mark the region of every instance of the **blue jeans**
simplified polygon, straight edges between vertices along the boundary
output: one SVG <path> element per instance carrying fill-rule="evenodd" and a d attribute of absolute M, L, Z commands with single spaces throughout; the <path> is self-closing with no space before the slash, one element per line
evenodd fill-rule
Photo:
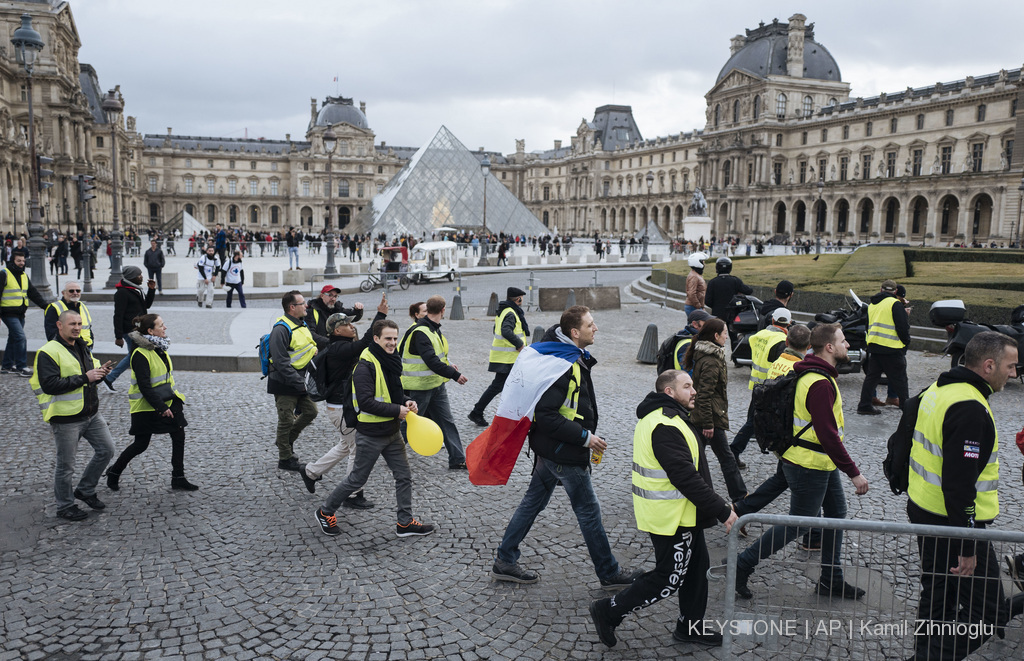
<path fill-rule="evenodd" d="M 619 571 L 619 565 L 611 550 L 601 518 L 600 506 L 592 485 L 589 465 L 585 466 L 559 464 L 538 455 L 530 484 L 521 502 L 509 523 L 497 552 L 498 559 L 509 564 L 516 564 L 520 556 L 520 544 L 529 532 L 538 514 L 546 507 L 556 486 L 561 483 L 568 496 L 584 538 L 598 577 L 604 580 L 613 576 Z"/>
<path fill-rule="evenodd" d="M 685 312 L 687 316 L 687 320 L 689 320 L 689 316 L 694 310 L 698 309 L 697 307 L 692 305 L 686 304 L 684 304 L 684 312 Z"/>
<path fill-rule="evenodd" d="M 299 252 L 298 247 L 288 247 L 289 268 L 292 269 L 292 260 L 294 256 L 294 265 L 297 269 L 299 266 Z"/>
<path fill-rule="evenodd" d="M 847 508 L 840 473 L 837 469 L 830 471 L 813 470 L 782 461 L 782 469 L 789 486 L 791 496 L 789 514 L 793 516 L 816 517 L 822 509 L 826 518 L 846 518 Z M 768 558 L 797 537 L 808 532 L 808 528 L 800 527 L 774 526 L 739 555 L 737 566 L 740 571 L 752 572 L 760 561 Z M 843 575 L 840 560 L 843 534 L 841 530 L 822 530 L 821 551 L 821 582 L 830 585 L 843 582 Z"/>
<path fill-rule="evenodd" d="M 466 462 L 465 455 L 457 427 L 455 425 L 450 408 L 446 384 L 430 390 L 407 390 L 408 397 L 416 402 L 418 407 L 418 415 L 431 420 L 438 424 L 442 432 L 444 445 L 448 453 L 448 459 L 449 467 L 455 467 Z M 405 423 L 402 422 L 402 432 L 405 436 Z"/>
<path fill-rule="evenodd" d="M 54 490 L 58 511 L 62 510 L 74 505 L 74 490 L 72 486 L 72 479 L 75 467 L 76 454 L 79 440 L 84 437 L 94 449 L 94 455 L 82 473 L 77 489 L 87 496 L 94 495 L 98 481 L 114 454 L 114 446 L 106 421 L 97 413 L 92 416 L 79 421 L 64 423 L 51 423 L 56 447 L 56 460 Z"/>
<path fill-rule="evenodd" d="M 24 329 L 24 317 L 10 316 L 5 316 L 1 319 L 8 329 L 8 337 L 1 368 L 23 370 L 27 365 L 27 344 Z"/>
<path fill-rule="evenodd" d="M 133 342 L 127 334 L 123 336 L 127 353 L 127 354 L 114 368 L 106 378 L 109 383 L 113 384 L 121 374 L 130 367 L 130 362 L 131 354 L 135 346 Z"/>
<path fill-rule="evenodd" d="M 378 458 L 383 457 L 395 480 L 396 490 L 397 519 L 399 524 L 406 526 L 413 520 L 412 509 L 412 479 L 403 434 L 399 432 L 390 436 L 369 436 L 359 431 L 355 431 L 355 460 L 352 470 L 338 486 L 330 494 L 322 508 L 324 513 L 334 513 L 350 495 L 362 489 L 368 478 Z"/>

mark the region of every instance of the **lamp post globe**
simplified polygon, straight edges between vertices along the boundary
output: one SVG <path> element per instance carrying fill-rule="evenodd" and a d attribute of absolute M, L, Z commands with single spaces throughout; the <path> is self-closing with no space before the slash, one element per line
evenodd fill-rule
<path fill-rule="evenodd" d="M 122 278 L 122 261 L 123 237 L 119 225 L 118 200 L 116 129 L 120 114 L 123 109 L 123 103 L 115 90 L 109 90 L 101 105 L 111 130 L 111 166 L 112 208 L 112 228 L 110 237 L 111 259 L 110 274 L 104 288 L 109 289 L 115 288 Z"/>
<path fill-rule="evenodd" d="M 653 171 L 649 171 L 646 176 L 647 192 L 647 207 L 645 211 L 644 233 L 642 237 L 642 254 L 640 260 L 643 262 L 649 262 L 650 260 L 648 252 L 649 240 L 648 232 L 650 215 L 650 198 L 655 177 Z"/>
<path fill-rule="evenodd" d="M 327 244 L 327 259 L 324 272 L 325 276 L 338 274 L 335 262 L 335 236 L 333 230 L 334 209 L 332 200 L 333 190 L 332 158 L 338 138 L 329 124 L 322 136 L 323 146 L 328 158 L 328 164 L 327 168 L 328 174 L 328 211 L 325 223 L 325 234 L 324 239 Z"/>
<path fill-rule="evenodd" d="M 477 266 L 484 267 L 488 266 L 487 256 L 488 234 L 486 222 L 487 202 L 487 183 L 491 162 L 486 154 L 481 163 L 481 170 L 483 177 L 483 206 L 482 221 L 483 233 L 480 256 Z"/>
<path fill-rule="evenodd" d="M 53 298 L 47 277 L 44 257 L 46 250 L 43 238 L 44 229 L 42 225 L 39 202 L 40 175 L 35 140 L 33 98 L 33 71 L 38 54 L 44 46 L 40 33 L 33 29 L 31 16 L 26 13 L 21 16 L 21 26 L 13 32 L 11 42 L 14 47 L 16 62 L 23 67 L 26 74 L 26 89 L 28 101 L 29 127 L 29 146 L 32 171 L 30 203 L 30 215 L 27 226 L 29 235 L 28 245 L 29 253 L 30 280 L 33 285 L 45 299 Z"/>

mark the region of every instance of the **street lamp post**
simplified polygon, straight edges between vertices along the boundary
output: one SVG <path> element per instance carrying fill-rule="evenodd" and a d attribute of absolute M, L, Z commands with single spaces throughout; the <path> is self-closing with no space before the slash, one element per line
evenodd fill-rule
<path fill-rule="evenodd" d="M 816 255 L 820 255 L 821 251 L 821 234 L 823 230 L 824 221 L 823 214 L 823 209 L 822 196 L 824 185 L 823 175 L 817 182 L 818 198 L 818 202 L 816 216 Z"/>
<path fill-rule="evenodd" d="M 326 220 L 325 240 L 327 244 L 327 260 L 324 272 L 325 277 L 338 274 L 335 263 L 335 237 L 333 231 L 334 210 L 332 200 L 333 191 L 332 170 L 332 160 L 337 138 L 330 124 L 322 136 L 324 148 L 328 156 L 328 212 Z"/>
<path fill-rule="evenodd" d="M 649 171 L 646 176 L 647 192 L 647 208 L 645 211 L 645 216 L 644 233 L 642 239 L 642 253 L 640 261 L 645 262 L 650 261 L 648 250 L 649 241 L 648 230 L 650 220 L 650 198 L 655 177 L 653 171 Z"/>
<path fill-rule="evenodd" d="M 1019 200 L 1017 225 L 1015 241 L 1018 248 L 1022 247 L 1021 244 L 1021 228 L 1022 208 L 1024 208 L 1024 176 L 1022 176 L 1021 183 L 1018 189 L 1020 193 Z"/>
<path fill-rule="evenodd" d="M 16 213 L 17 207 L 17 198 L 12 198 L 10 202 L 12 210 L 13 231 L 15 239 L 15 245 L 18 239 L 17 222 L 17 217 Z"/>
<path fill-rule="evenodd" d="M 119 115 L 123 109 L 123 103 L 114 90 L 110 90 L 104 99 L 101 106 L 111 127 L 111 142 L 112 158 L 111 162 L 112 184 L 112 197 L 113 201 L 112 210 L 111 253 L 111 266 L 110 275 L 104 288 L 109 289 L 115 288 L 122 278 L 122 235 L 119 227 L 118 204 L 116 128 Z"/>
<path fill-rule="evenodd" d="M 17 64 L 23 66 L 26 73 L 26 88 L 28 99 L 29 127 L 29 145 L 32 171 L 30 199 L 30 217 L 28 225 L 29 239 L 28 243 L 31 274 L 30 281 L 43 298 L 49 300 L 52 296 L 46 273 L 44 256 L 46 251 L 44 242 L 39 203 L 39 168 L 35 142 L 32 75 L 37 56 L 44 44 L 39 33 L 32 28 L 32 17 L 26 13 L 21 16 L 21 26 L 13 34 L 11 42 L 14 47 Z"/>
<path fill-rule="evenodd" d="M 487 200 L 487 182 L 491 163 L 488 156 L 485 155 L 481 165 L 481 169 L 483 177 L 483 193 L 484 191 L 482 220 L 483 230 L 483 240 L 481 244 L 481 251 L 479 260 L 477 266 L 484 267 L 489 266 L 486 253 L 486 247 L 488 243 L 488 235 L 486 222 Z"/>

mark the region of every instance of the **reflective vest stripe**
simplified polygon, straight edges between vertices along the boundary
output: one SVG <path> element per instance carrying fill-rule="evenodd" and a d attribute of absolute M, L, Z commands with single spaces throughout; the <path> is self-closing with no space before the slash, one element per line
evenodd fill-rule
<path fill-rule="evenodd" d="M 294 323 L 286 316 L 282 316 L 275 321 L 275 325 L 279 322 L 284 322 L 291 332 L 291 340 L 289 346 L 289 360 L 291 367 L 297 370 L 303 370 L 317 353 L 317 347 L 308 326 L 303 322 L 298 324 Z"/>
<path fill-rule="evenodd" d="M 798 377 L 794 401 L 793 430 L 794 436 L 802 431 L 812 420 L 806 404 L 810 389 L 816 382 L 828 379 L 834 389 L 835 397 L 832 409 L 841 443 L 844 439 L 844 422 L 841 394 L 834 379 L 814 372 L 807 372 Z M 783 458 L 797 465 L 813 470 L 832 471 L 837 467 L 824 448 L 812 450 L 805 445 L 821 446 L 812 424 L 800 436 L 801 444 L 792 446 L 783 454 Z"/>
<path fill-rule="evenodd" d="M 645 477 L 660 479 L 667 479 L 668 477 L 667 472 L 663 470 L 647 468 L 633 461 L 632 468 L 633 471 Z"/>
<path fill-rule="evenodd" d="M 150 374 L 150 387 L 162 389 L 158 396 L 164 397 L 163 401 L 166 406 L 170 407 L 175 397 L 184 401 L 186 397 L 176 390 L 173 375 L 173 363 L 170 355 L 165 353 L 166 365 L 155 350 L 136 347 L 132 353 L 132 358 L 137 352 L 145 357 L 148 363 Z M 145 398 L 139 387 L 137 377 L 133 368 L 131 372 L 130 384 L 128 396 L 130 404 L 130 412 L 135 413 L 156 410 Z"/>
<path fill-rule="evenodd" d="M 6 279 L 5 287 L 0 298 L 0 307 L 19 307 L 28 305 L 27 294 L 29 281 L 27 274 L 23 272 L 20 278 L 16 279 L 10 270 L 6 269 L 4 271 Z"/>
<path fill-rule="evenodd" d="M 449 365 L 448 354 L 449 345 L 445 337 L 423 324 L 416 324 L 407 331 L 402 343 L 402 358 L 403 366 L 402 383 L 404 388 L 408 390 L 429 390 L 439 387 L 449 380 L 431 370 L 421 356 L 411 353 L 412 333 L 420 332 L 426 334 L 430 341 L 436 355 L 444 364 Z"/>
<path fill-rule="evenodd" d="M 357 368 L 360 361 L 366 361 L 374 367 L 375 373 L 375 388 L 374 401 L 383 402 L 391 403 L 390 394 L 385 381 L 382 368 L 379 362 L 373 355 L 371 351 L 367 348 L 362 351 L 356 364 Z M 354 408 L 357 413 L 357 420 L 361 422 L 368 423 L 384 422 L 394 420 L 394 417 L 386 417 L 365 413 L 360 411 L 354 385 L 354 380 L 353 378 L 352 394 L 352 400 Z M 353 377 L 354 377 L 355 368 L 353 368 Z"/>
<path fill-rule="evenodd" d="M 781 342 L 785 342 L 786 334 L 773 326 L 762 330 L 750 337 L 749 342 L 751 350 L 751 372 L 748 383 L 748 389 L 752 390 L 754 386 L 767 380 L 772 364 L 768 362 L 768 357 L 772 349 Z"/>
<path fill-rule="evenodd" d="M 892 348 L 901 348 L 905 346 L 896 332 L 893 312 L 894 306 L 900 303 L 896 297 L 886 297 L 881 302 L 868 305 L 868 328 L 866 336 L 866 344 Z"/>
<path fill-rule="evenodd" d="M 700 448 L 696 435 L 682 417 L 667 417 L 660 406 L 639 421 L 634 430 L 631 490 L 637 526 L 640 530 L 661 535 L 670 535 L 675 533 L 679 527 L 694 527 L 696 523 L 696 507 L 676 488 L 654 454 L 652 440 L 653 431 L 660 426 L 673 427 L 681 433 L 689 449 L 695 468 L 699 470 L 700 458 Z"/>
<path fill-rule="evenodd" d="M 559 414 L 569 420 L 577 420 L 583 417 L 578 411 L 578 403 L 581 374 L 581 369 L 578 363 L 573 363 L 571 376 L 565 399 L 559 409 Z"/>
<path fill-rule="evenodd" d="M 632 493 L 642 498 L 653 500 L 676 500 L 684 498 L 680 491 L 674 489 L 665 491 L 657 491 L 647 490 L 633 484 L 632 489 Z"/>
<path fill-rule="evenodd" d="M 489 363 L 510 364 L 515 362 L 518 352 L 514 344 L 505 338 L 501 332 L 504 321 L 510 313 L 515 318 L 514 335 L 525 345 L 527 344 L 525 332 L 521 320 L 512 307 L 506 307 L 495 318 L 492 341 L 489 357 Z"/>
<path fill-rule="evenodd" d="M 65 346 L 56 339 L 45 344 L 36 354 L 33 373 L 30 380 L 30 384 L 37 401 L 44 420 L 48 422 L 54 416 L 71 416 L 81 413 L 84 409 L 84 399 L 85 385 L 69 392 L 55 395 L 49 395 L 44 392 L 39 381 L 39 374 L 38 363 L 40 355 L 45 354 L 54 360 L 58 367 L 62 378 L 66 378 L 84 374 L 83 367 L 76 356 Z M 90 355 L 93 368 L 99 367 L 100 363 Z"/>

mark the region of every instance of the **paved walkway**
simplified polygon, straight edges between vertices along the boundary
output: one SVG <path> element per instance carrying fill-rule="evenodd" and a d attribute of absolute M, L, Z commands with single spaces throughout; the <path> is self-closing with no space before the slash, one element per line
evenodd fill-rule
<path fill-rule="evenodd" d="M 124 473 L 121 492 L 98 489 L 108 509 L 74 525 L 55 518 L 52 502 L 53 442 L 24 378 L 4 376 L 0 381 L 4 425 L 0 482 L 0 659 L 515 659 L 616 659 L 717 658 L 717 654 L 671 642 L 677 607 L 673 598 L 628 619 L 619 629 L 619 645 L 610 652 L 597 640 L 586 609 L 591 599 L 603 596 L 566 497 L 558 491 L 524 543 L 522 563 L 542 576 L 538 585 L 520 586 L 493 582 L 488 574 L 496 546 L 529 481 L 531 458 L 522 456 L 507 487 L 475 487 L 462 472 L 448 472 L 444 456 L 412 457 L 415 515 L 439 528 L 431 537 L 399 539 L 394 536 L 394 488 L 388 471 L 378 465 L 365 490 L 378 507 L 369 511 L 339 510 L 340 537 L 323 536 L 311 514 L 342 474 L 329 473 L 314 496 L 307 493 L 297 475 L 276 469 L 274 401 L 257 375 L 181 371 L 176 380 L 188 399 L 187 474 L 202 490 L 190 494 L 170 491 L 169 445 L 162 436 Z M 657 323 L 662 339 L 681 323 L 680 313 L 627 299 L 622 311 L 597 313 L 595 386 L 601 415 L 599 431 L 611 445 L 593 476 L 612 547 L 624 567 L 653 567 L 649 538 L 635 529 L 630 492 L 631 444 L 635 406 L 653 384 L 654 368 L 634 360 L 646 324 Z M 898 420 L 894 410 L 870 419 L 851 413 L 862 378 L 851 374 L 840 379 L 848 415 L 846 437 L 851 453 L 871 483 L 871 493 L 858 499 L 846 484 L 851 517 L 904 521 L 903 503 L 884 487 L 881 470 L 884 442 Z M 464 416 L 490 379 L 485 367 L 492 321 L 482 315 L 444 324 L 455 361 L 469 377 L 469 384 L 448 387 L 464 445 L 478 433 Z M 1024 495 L 1017 482 L 1022 459 L 1011 438 L 1024 424 L 1024 388 L 1016 381 L 991 400 L 1003 441 L 1000 451 L 1003 473 L 1001 528 L 1020 529 Z M 263 324 L 276 312 L 270 308 L 231 311 L 167 308 L 173 352 L 193 334 L 206 345 L 237 350 L 236 329 Z M 129 419 L 125 388 L 100 399 L 119 451 L 127 445 Z M 295 445 L 302 460 L 313 460 L 335 443 L 336 434 L 322 414 Z M 810 579 L 764 570 L 751 581 L 756 593 L 770 592 L 781 576 L 791 583 L 790 597 L 812 604 Z M 746 370 L 729 370 L 730 417 L 735 431 L 747 408 Z M 991 641 L 975 659 L 1020 658 L 1023 635 L 1018 621 L 1003 642 Z M 942 357 L 912 354 L 911 389 L 920 389 L 948 364 Z M 743 456 L 751 466 L 743 475 L 751 488 L 773 471 L 775 462 L 751 449 Z M 707 533 L 714 563 L 724 556 L 725 532 L 718 526 Z M 712 583 L 708 617 L 722 617 L 722 584 Z M 559 314 L 531 311 L 530 324 L 554 324 Z M 717 463 L 711 458 L 715 487 L 725 493 Z M 468 293 L 483 298 L 493 288 L 480 285 Z M 404 329 L 409 322 L 398 309 L 393 315 Z M 90 455 L 84 444 L 79 463 Z"/>

